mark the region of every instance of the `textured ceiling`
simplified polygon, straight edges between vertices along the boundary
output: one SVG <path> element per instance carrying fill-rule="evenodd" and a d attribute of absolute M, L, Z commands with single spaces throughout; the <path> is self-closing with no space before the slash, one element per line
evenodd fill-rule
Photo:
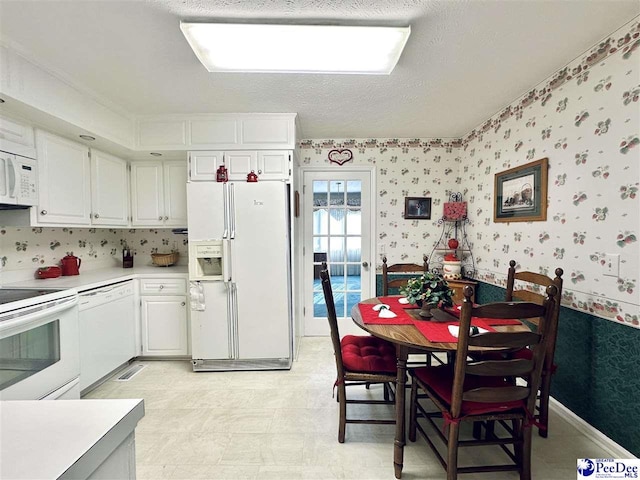
<path fill-rule="evenodd" d="M 18 45 L 31 59 L 134 114 L 222 112 L 298 112 L 303 138 L 399 137 L 460 137 L 640 13 L 639 0 L 540 1 L 536 0 L 469 1 L 297 0 L 237 0 L 215 1 L 194 0 L 108 1 L 84 0 L 62 1 L 0 1 L 0 40 Z M 406 48 L 394 72 L 390 76 L 208 73 L 195 57 L 179 29 L 180 20 L 198 20 L 342 23 L 412 25 L 412 32 Z"/>

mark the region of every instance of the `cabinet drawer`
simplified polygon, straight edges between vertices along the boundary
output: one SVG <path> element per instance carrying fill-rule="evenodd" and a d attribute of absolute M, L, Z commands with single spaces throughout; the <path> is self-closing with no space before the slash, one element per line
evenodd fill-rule
<path fill-rule="evenodd" d="M 150 278 L 140 279 L 140 295 L 154 295 L 158 294 L 167 295 L 171 295 L 186 294 L 187 288 L 186 279 L 175 278 L 169 279 L 165 278 L 161 279 Z"/>

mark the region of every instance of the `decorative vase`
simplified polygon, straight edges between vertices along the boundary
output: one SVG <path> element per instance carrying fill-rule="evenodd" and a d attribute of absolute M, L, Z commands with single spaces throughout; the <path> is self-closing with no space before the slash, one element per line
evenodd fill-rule
<path fill-rule="evenodd" d="M 424 318 L 425 319 L 430 319 L 434 316 L 431 312 L 432 308 L 437 308 L 437 304 L 429 303 L 425 303 L 423 302 L 421 309 L 418 313 L 420 317 Z"/>

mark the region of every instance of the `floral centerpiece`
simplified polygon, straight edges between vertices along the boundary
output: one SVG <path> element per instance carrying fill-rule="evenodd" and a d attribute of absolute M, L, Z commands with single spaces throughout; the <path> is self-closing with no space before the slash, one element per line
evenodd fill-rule
<path fill-rule="evenodd" d="M 426 317 L 431 317 L 429 312 L 431 308 L 444 307 L 453 305 L 453 292 L 444 278 L 441 274 L 434 272 L 427 272 L 419 277 L 409 279 L 406 285 L 400 289 L 400 293 L 406 297 L 410 304 L 416 304 L 422 308 L 420 315 Z"/>

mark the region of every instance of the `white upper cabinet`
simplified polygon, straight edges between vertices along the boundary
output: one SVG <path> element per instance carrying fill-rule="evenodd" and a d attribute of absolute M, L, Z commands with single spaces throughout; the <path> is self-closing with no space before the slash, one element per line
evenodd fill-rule
<path fill-rule="evenodd" d="M 187 226 L 187 197 L 186 193 L 187 173 L 186 165 L 184 161 L 169 161 L 164 163 L 164 226 Z"/>
<path fill-rule="evenodd" d="M 247 173 L 253 172 L 258 175 L 258 180 L 289 180 L 291 176 L 291 151 L 285 150 L 265 150 L 261 151 L 195 151 L 189 153 L 189 176 L 190 181 L 216 181 L 216 173 L 219 166 L 226 165 L 229 181 L 247 181 Z"/>
<path fill-rule="evenodd" d="M 92 210 L 91 217 L 93 225 L 100 225 L 127 226 L 129 215 L 129 184 L 127 162 L 117 157 L 92 149 L 91 156 L 91 180 Z"/>
<path fill-rule="evenodd" d="M 217 177 L 216 176 L 218 168 L 224 164 L 224 152 L 220 151 L 198 151 L 189 153 L 189 177 L 190 181 L 216 181 Z"/>
<path fill-rule="evenodd" d="M 35 212 L 32 216 L 37 224 L 90 225 L 91 202 L 90 181 L 90 161 L 88 148 L 78 143 L 41 131 L 37 131 L 36 144 L 39 167 L 39 203 Z"/>
<path fill-rule="evenodd" d="M 272 180 L 287 179 L 291 178 L 292 168 L 292 155 L 290 151 L 258 151 L 257 156 L 257 165 L 258 169 L 256 172 L 261 180 Z"/>
<path fill-rule="evenodd" d="M 234 151 L 232 152 L 225 152 L 224 158 L 225 164 L 228 170 L 228 179 L 234 181 L 247 181 L 247 174 L 253 171 L 258 175 L 257 152 L 255 151 Z"/>
<path fill-rule="evenodd" d="M 34 131 L 32 127 L 17 121 L 10 119 L 6 117 L 0 116 L 0 150 L 9 151 L 13 153 L 31 158 L 36 158 L 35 141 Z"/>
<path fill-rule="evenodd" d="M 295 114 L 282 114 L 220 114 L 176 115 L 143 117 L 137 118 L 136 139 L 136 148 L 146 150 L 171 150 L 220 149 L 224 150 L 239 149 L 282 149 L 293 150 L 295 146 Z"/>
<path fill-rule="evenodd" d="M 158 227 L 179 226 L 187 226 L 186 190 L 187 172 L 185 161 L 167 161 L 165 162 L 135 162 L 131 164 L 132 210 L 133 226 L 154 226 Z"/>

